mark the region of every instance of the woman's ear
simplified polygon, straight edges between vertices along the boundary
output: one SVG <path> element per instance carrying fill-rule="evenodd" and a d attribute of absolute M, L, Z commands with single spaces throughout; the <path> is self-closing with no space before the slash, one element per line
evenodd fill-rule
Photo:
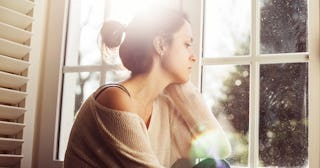
<path fill-rule="evenodd" d="M 153 41 L 153 46 L 157 54 L 161 56 L 165 55 L 167 48 L 165 41 L 165 39 L 164 38 L 160 36 L 156 36 Z"/>

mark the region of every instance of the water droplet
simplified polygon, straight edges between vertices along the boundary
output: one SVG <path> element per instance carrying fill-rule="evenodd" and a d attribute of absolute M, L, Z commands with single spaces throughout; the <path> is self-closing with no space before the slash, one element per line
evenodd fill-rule
<path fill-rule="evenodd" d="M 235 83 L 236 86 L 240 86 L 242 84 L 241 80 L 236 80 Z"/>

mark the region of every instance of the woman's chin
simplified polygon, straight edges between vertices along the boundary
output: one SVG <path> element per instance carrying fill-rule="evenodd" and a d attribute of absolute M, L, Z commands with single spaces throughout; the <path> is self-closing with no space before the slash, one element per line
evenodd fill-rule
<path fill-rule="evenodd" d="M 171 78 L 172 84 L 182 84 L 188 82 L 190 79 L 190 74 L 179 74 L 181 75 L 176 74 L 174 75 L 172 75 Z"/>
<path fill-rule="evenodd" d="M 180 79 L 175 81 L 174 83 L 178 84 L 182 84 L 188 82 L 190 78 L 188 77 L 184 78 L 180 78 Z"/>

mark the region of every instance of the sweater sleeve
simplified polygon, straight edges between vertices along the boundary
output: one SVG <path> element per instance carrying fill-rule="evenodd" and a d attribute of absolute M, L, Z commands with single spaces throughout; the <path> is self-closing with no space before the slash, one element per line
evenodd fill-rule
<path fill-rule="evenodd" d="M 92 101 L 90 106 L 82 108 L 78 115 L 73 127 L 70 137 L 66 155 L 65 166 L 69 167 L 89 165 L 93 167 L 140 167 L 161 168 L 161 166 L 151 147 L 145 125 L 137 115 L 129 112 L 121 112 L 114 110 L 105 108 L 100 105 L 94 105 Z"/>
<path fill-rule="evenodd" d="M 225 133 L 213 114 L 209 109 L 206 104 L 201 94 L 191 82 L 188 82 L 184 84 L 179 84 L 171 85 L 166 88 L 165 93 L 170 98 L 173 105 L 175 109 L 177 118 L 181 118 L 183 121 L 183 125 L 175 127 L 181 127 L 180 130 L 181 131 L 187 130 L 190 135 L 191 139 L 189 140 L 191 145 L 189 154 L 191 158 L 201 158 L 205 157 L 220 158 L 218 159 L 225 158 L 231 153 L 231 146 L 225 135 Z M 186 128 L 184 130 L 181 128 Z"/>

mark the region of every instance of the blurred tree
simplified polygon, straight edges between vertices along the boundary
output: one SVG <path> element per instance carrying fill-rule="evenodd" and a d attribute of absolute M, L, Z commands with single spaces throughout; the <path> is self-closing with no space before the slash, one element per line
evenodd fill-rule
<path fill-rule="evenodd" d="M 259 139 L 259 155 L 262 166 L 298 167 L 302 167 L 307 163 L 308 157 L 308 125 L 307 127 L 308 107 L 308 68 L 307 63 L 288 63 L 284 64 L 266 64 L 260 66 L 260 84 Z M 307 0 L 261 0 L 262 5 L 261 10 L 260 44 L 261 53 L 265 54 L 302 52 L 307 51 Z M 248 134 L 249 104 L 249 79 L 245 74 L 249 73 L 250 66 L 237 65 L 235 71 L 231 73 L 229 78 L 224 81 L 223 93 L 227 96 L 219 100 L 219 106 L 213 107 L 213 110 L 219 115 L 215 110 L 220 109 L 220 113 L 224 113 L 236 131 L 242 135 Z M 240 45 L 238 52 L 246 50 L 249 46 Z M 243 163 L 247 162 L 238 158 L 238 162 Z M 231 160 L 237 160 L 237 158 L 231 158 Z"/>
<path fill-rule="evenodd" d="M 308 156 L 308 129 L 307 125 L 308 109 L 308 98 L 307 94 L 308 78 L 308 68 L 306 63 L 286 63 L 288 64 L 261 65 L 260 70 L 260 121 L 259 127 L 260 158 L 265 165 L 287 166 L 288 167 L 296 166 L 301 167 L 306 164 Z M 261 48 L 261 53 L 286 53 L 303 52 L 307 51 L 307 0 L 263 0 L 264 5 L 261 9 L 261 24 L 260 28 Z"/>
<path fill-rule="evenodd" d="M 248 142 L 249 120 L 249 75 L 249 71 L 250 67 L 247 65 L 235 65 L 235 70 L 230 73 L 229 78 L 226 79 L 223 84 L 224 85 L 222 93 L 226 95 L 218 100 L 217 106 L 213 107 L 212 111 L 214 112 L 217 117 L 221 115 L 229 121 L 232 126 L 234 130 L 229 136 L 230 140 L 233 150 L 232 156 L 227 159 L 231 164 L 236 165 L 247 165 L 248 161 Z"/>
<path fill-rule="evenodd" d="M 261 0 L 262 6 L 260 14 L 261 21 L 260 26 L 260 30 L 261 53 L 265 54 L 276 53 L 286 53 L 303 52 L 307 51 L 307 0 Z"/>
<path fill-rule="evenodd" d="M 306 120 L 308 116 L 307 104 L 308 104 L 307 92 L 308 80 L 308 68 L 306 63 L 289 63 L 285 64 L 261 65 L 260 70 L 260 103 L 259 138 L 259 144 L 260 158 L 265 165 L 269 165 L 289 167 L 302 167 L 307 163 L 308 155 L 308 129 Z"/>
<path fill-rule="evenodd" d="M 220 103 L 218 104 L 223 107 L 224 111 L 223 112 L 226 116 L 227 119 L 231 121 L 233 128 L 234 128 L 240 133 L 245 135 L 248 132 L 249 128 L 249 117 L 248 119 L 249 111 L 249 79 L 247 74 L 249 73 L 249 66 L 239 65 L 240 66 L 236 66 L 236 70 L 230 73 L 230 78 L 226 79 L 224 82 L 224 94 L 227 96 L 223 99 L 220 99 Z"/>

